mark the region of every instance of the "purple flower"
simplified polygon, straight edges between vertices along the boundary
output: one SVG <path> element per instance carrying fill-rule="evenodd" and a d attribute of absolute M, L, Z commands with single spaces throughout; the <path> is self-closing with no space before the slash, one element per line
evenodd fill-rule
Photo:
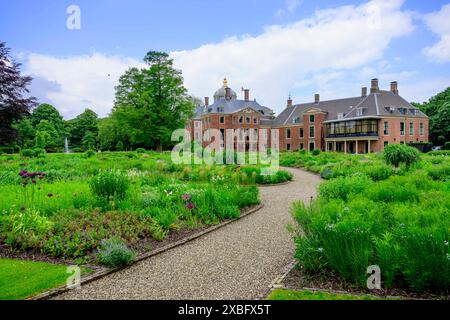
<path fill-rule="evenodd" d="M 27 170 L 21 170 L 19 173 L 20 176 L 25 177 L 26 177 L 27 173 L 28 173 Z"/>
<path fill-rule="evenodd" d="M 191 199 L 191 195 L 186 193 L 187 194 L 183 194 L 182 197 L 182 199 L 185 201 L 189 201 Z"/>
<path fill-rule="evenodd" d="M 54 194 L 50 193 L 48 195 L 49 198 L 53 197 L 53 195 Z"/>
<path fill-rule="evenodd" d="M 195 206 L 192 202 L 187 202 L 189 203 L 186 203 L 185 207 L 187 208 L 185 209 L 192 210 L 196 207 Z"/>
<path fill-rule="evenodd" d="M 36 180 L 34 179 L 32 179 L 32 183 L 35 184 L 36 184 Z"/>

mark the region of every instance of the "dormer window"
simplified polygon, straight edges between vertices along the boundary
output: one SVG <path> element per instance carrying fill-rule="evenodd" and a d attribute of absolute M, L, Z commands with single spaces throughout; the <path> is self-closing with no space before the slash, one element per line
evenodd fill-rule
<path fill-rule="evenodd" d="M 361 108 L 357 108 L 356 111 L 356 115 L 357 117 L 361 117 L 363 114 L 363 109 Z"/>
<path fill-rule="evenodd" d="M 344 113 L 338 113 L 337 116 L 338 119 L 343 119 L 345 115 Z"/>
<path fill-rule="evenodd" d="M 410 109 L 410 112 L 414 115 L 418 115 L 419 114 L 419 110 L 414 108 L 415 109 Z"/>
<path fill-rule="evenodd" d="M 399 112 L 402 114 L 406 114 L 407 113 L 407 109 L 405 108 L 398 108 Z"/>
<path fill-rule="evenodd" d="M 264 111 L 263 110 L 259 110 L 260 113 L 264 115 Z"/>
<path fill-rule="evenodd" d="M 392 114 L 394 113 L 395 109 L 395 107 L 393 106 L 386 106 L 385 109 L 386 111 Z"/>
<path fill-rule="evenodd" d="M 293 119 L 293 123 L 296 124 L 300 123 L 300 117 L 297 117 Z"/>

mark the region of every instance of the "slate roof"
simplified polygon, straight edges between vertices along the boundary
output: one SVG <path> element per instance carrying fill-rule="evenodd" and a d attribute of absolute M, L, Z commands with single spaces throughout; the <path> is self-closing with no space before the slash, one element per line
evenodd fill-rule
<path fill-rule="evenodd" d="M 239 100 L 233 100 L 219 99 L 212 104 L 207 107 L 202 106 L 198 106 L 195 111 L 195 118 L 197 119 L 206 114 L 211 113 L 219 113 L 230 114 L 249 107 L 261 113 L 265 116 L 273 116 L 273 110 L 264 106 L 262 106 L 257 102 L 255 100 L 251 101 Z"/>
<path fill-rule="evenodd" d="M 300 104 L 285 108 L 278 117 L 273 120 L 272 125 L 303 124 L 303 113 L 311 108 L 318 108 L 326 113 L 325 121 L 342 121 L 348 119 L 370 117 L 394 116 L 423 117 L 427 116 L 400 96 L 389 91 L 377 91 L 379 92 L 370 94 L 366 97 L 356 97 L 332 100 Z M 343 113 L 343 119 L 338 119 L 339 113 Z M 361 109 L 361 113 L 357 115 L 357 109 Z M 296 118 L 298 122 L 295 122 Z"/>

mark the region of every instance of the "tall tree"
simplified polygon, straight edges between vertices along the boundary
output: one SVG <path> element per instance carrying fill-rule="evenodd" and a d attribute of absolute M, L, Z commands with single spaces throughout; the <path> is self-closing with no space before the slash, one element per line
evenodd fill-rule
<path fill-rule="evenodd" d="M 50 135 L 51 143 L 50 141 L 48 147 L 62 147 L 64 143 L 64 139 L 68 134 L 62 117 L 59 112 L 56 108 L 49 104 L 44 103 L 33 109 L 32 114 L 30 118 L 31 123 L 35 128 L 39 127 L 42 122 L 44 123 L 44 128 Z"/>
<path fill-rule="evenodd" d="M 172 145 L 171 136 L 173 130 L 184 127 L 185 121 L 191 117 L 193 113 L 194 106 L 184 86 L 181 72 L 173 67 L 173 61 L 166 52 L 149 51 L 144 59 L 149 67 L 141 70 L 134 68 L 130 69 L 119 79 L 119 84 L 116 88 L 116 98 L 112 116 L 116 121 L 121 141 L 128 147 L 140 147 L 155 148 L 160 151 L 164 148 Z"/>
<path fill-rule="evenodd" d="M 426 114 L 430 119 L 430 126 L 429 130 L 430 134 L 430 141 L 437 145 L 442 145 L 446 142 L 450 141 L 450 87 L 430 99 L 428 100 L 430 101 L 419 104 L 414 102 L 413 104 Z"/>
<path fill-rule="evenodd" d="M 86 109 L 84 112 L 79 115 L 74 119 L 67 122 L 70 132 L 70 137 L 71 135 L 70 141 L 72 146 L 83 147 L 83 139 L 87 132 L 91 132 L 95 140 L 97 139 L 98 131 L 98 117 L 96 113 L 90 109 Z"/>
<path fill-rule="evenodd" d="M 17 137 L 17 129 L 12 125 L 17 121 L 28 115 L 31 109 L 36 103 L 36 99 L 33 97 L 25 97 L 29 92 L 27 86 L 31 83 L 32 78 L 28 76 L 22 76 L 20 72 L 20 64 L 14 61 L 9 54 L 10 51 L 3 42 L 0 42 L 0 145 L 8 145 L 16 141 Z"/>

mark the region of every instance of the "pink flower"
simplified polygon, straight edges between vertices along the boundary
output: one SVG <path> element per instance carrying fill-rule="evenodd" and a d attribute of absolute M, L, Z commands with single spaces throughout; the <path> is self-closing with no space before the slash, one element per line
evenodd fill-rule
<path fill-rule="evenodd" d="M 187 208 L 185 209 L 192 210 L 196 207 L 195 206 L 192 202 L 187 202 L 189 203 L 186 203 L 185 207 Z"/>
<path fill-rule="evenodd" d="M 183 194 L 182 197 L 182 199 L 185 201 L 189 201 L 191 199 L 191 195 L 186 193 L 187 194 Z"/>

